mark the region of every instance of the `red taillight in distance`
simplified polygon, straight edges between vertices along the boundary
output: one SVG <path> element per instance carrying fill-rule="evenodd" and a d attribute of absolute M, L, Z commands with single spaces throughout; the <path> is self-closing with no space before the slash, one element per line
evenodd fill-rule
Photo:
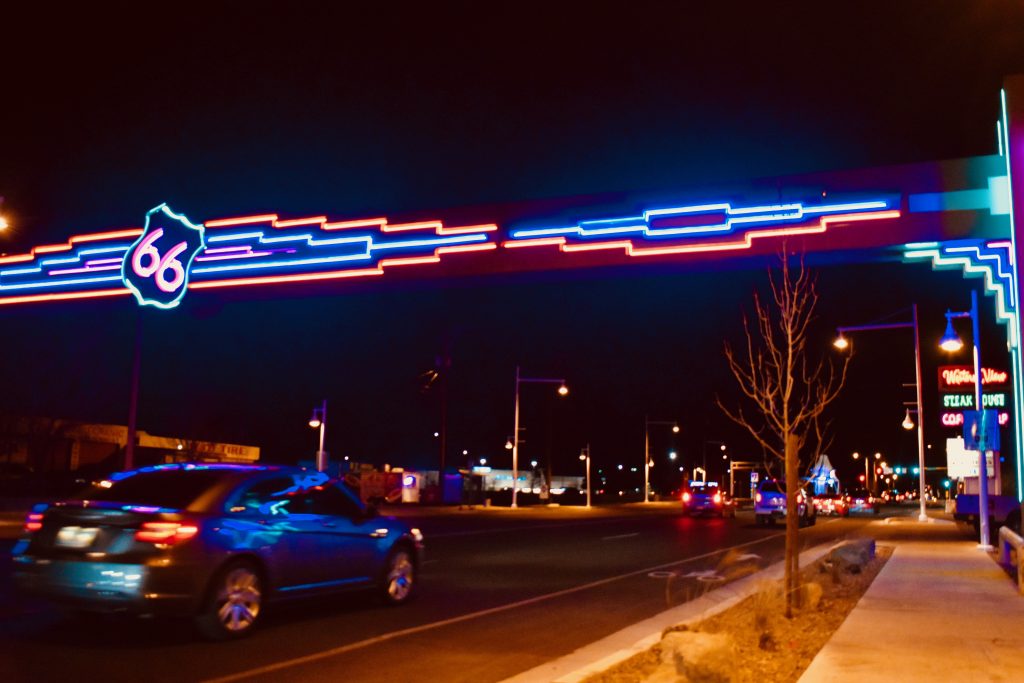
<path fill-rule="evenodd" d="M 28 514 L 25 520 L 23 529 L 25 532 L 32 533 L 41 529 L 42 527 L 43 514 L 34 512 Z"/>
<path fill-rule="evenodd" d="M 713 497 L 713 501 L 716 505 L 720 505 L 722 502 L 722 497 L 720 492 L 716 492 Z"/>
<path fill-rule="evenodd" d="M 682 495 L 682 501 L 683 503 L 687 503 L 691 500 L 691 496 L 689 492 L 684 492 Z"/>
<path fill-rule="evenodd" d="M 181 522 L 165 522 L 149 521 L 142 524 L 135 534 L 135 541 L 152 543 L 162 545 L 172 545 L 190 539 L 198 533 L 197 525 Z"/>
<path fill-rule="evenodd" d="M 757 493 L 755 497 L 755 501 L 758 503 L 762 502 L 762 497 L 761 493 Z"/>

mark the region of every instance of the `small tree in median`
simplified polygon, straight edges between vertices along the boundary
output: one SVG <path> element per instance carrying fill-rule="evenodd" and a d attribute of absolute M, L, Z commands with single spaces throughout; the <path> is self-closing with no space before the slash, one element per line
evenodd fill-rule
<path fill-rule="evenodd" d="M 785 548 L 785 572 L 786 616 L 791 618 L 798 584 L 798 509 L 796 497 L 800 488 L 801 452 L 807 445 L 819 453 L 824 442 L 823 411 L 836 398 L 844 383 L 849 356 L 837 368 L 823 354 L 815 360 L 808 355 L 807 344 L 808 329 L 818 301 L 815 278 L 802 261 L 794 272 L 783 253 L 781 260 L 781 271 L 769 271 L 770 301 L 764 301 L 755 292 L 754 299 L 756 326 L 753 330 L 750 319 L 744 312 L 745 349 L 738 351 L 726 342 L 724 355 L 745 399 L 736 409 L 726 407 L 719 397 L 716 402 L 728 417 L 745 428 L 769 455 L 782 462 L 786 478 L 787 501 Z"/>

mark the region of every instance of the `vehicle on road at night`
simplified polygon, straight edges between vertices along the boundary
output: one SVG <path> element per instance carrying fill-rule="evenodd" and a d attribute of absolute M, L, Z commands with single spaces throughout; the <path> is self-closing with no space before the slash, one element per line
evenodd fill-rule
<path fill-rule="evenodd" d="M 735 517 L 735 501 L 715 482 L 690 481 L 683 487 L 680 497 L 683 515 L 691 516 L 702 515 L 725 517 Z"/>
<path fill-rule="evenodd" d="M 812 500 L 817 515 L 846 517 L 850 513 L 845 498 L 839 494 L 820 494 L 813 496 Z"/>
<path fill-rule="evenodd" d="M 778 520 L 784 520 L 786 515 L 787 494 L 783 482 L 773 479 L 766 479 L 761 482 L 755 495 L 755 519 L 758 526 L 773 525 Z M 805 490 L 801 488 L 797 494 L 798 513 L 800 526 L 807 526 L 814 525 L 816 521 L 816 510 Z"/>
<path fill-rule="evenodd" d="M 24 533 L 12 551 L 15 583 L 22 590 L 78 611 L 192 617 L 200 633 L 213 640 L 247 636 L 262 618 L 268 602 L 358 588 L 375 589 L 387 604 L 404 603 L 415 594 L 423 546 L 420 532 L 393 518 L 383 517 L 346 488 L 322 474 L 291 467 L 248 465 L 179 463 L 117 473 L 71 499 L 37 507 L 27 516 Z"/>
<path fill-rule="evenodd" d="M 870 492 L 865 489 L 853 489 L 848 491 L 845 497 L 847 502 L 849 513 L 864 513 L 879 514 L 881 501 L 873 496 Z"/>

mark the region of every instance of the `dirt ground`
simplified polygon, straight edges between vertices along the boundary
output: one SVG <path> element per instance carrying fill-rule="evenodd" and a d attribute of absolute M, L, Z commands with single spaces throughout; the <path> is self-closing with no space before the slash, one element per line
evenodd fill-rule
<path fill-rule="evenodd" d="M 815 656 L 852 610 L 892 553 L 892 547 L 878 546 L 875 558 L 858 574 L 824 571 L 821 560 L 801 570 L 801 583 L 814 582 L 822 587 L 821 599 L 816 609 L 807 609 L 786 620 L 780 590 L 781 582 L 766 582 L 762 590 L 730 608 L 699 623 L 678 628 L 710 633 L 724 633 L 730 635 L 736 646 L 736 656 L 730 660 L 735 663 L 728 671 L 722 672 L 722 679 L 738 683 L 788 682 L 797 680 Z M 583 683 L 641 683 L 655 672 L 661 661 L 660 644 L 587 679 Z"/>

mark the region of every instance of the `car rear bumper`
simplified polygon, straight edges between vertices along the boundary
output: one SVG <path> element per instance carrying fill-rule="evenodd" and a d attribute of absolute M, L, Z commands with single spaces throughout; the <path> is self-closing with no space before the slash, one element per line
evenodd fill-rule
<path fill-rule="evenodd" d="M 194 614 L 198 607 L 200 592 L 192 578 L 184 575 L 181 566 L 172 569 L 145 565 L 69 560 L 52 560 L 23 555 L 14 557 L 14 583 L 20 591 L 60 604 L 87 611 L 180 616 Z"/>

